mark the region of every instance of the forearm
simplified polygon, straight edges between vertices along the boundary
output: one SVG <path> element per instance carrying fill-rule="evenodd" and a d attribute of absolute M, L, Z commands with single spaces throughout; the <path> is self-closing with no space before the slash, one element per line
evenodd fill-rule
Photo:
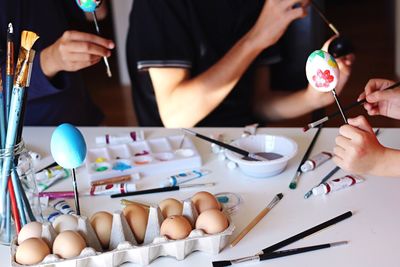
<path fill-rule="evenodd" d="M 156 90 L 156 96 L 159 108 L 160 115 L 164 125 L 167 127 L 191 127 L 195 125 L 204 118 L 214 109 L 218 106 L 231 91 L 252 62 L 263 49 L 255 45 L 251 36 L 251 31 L 242 38 L 216 63 L 204 72 L 194 78 L 185 79 L 172 90 L 166 90 L 167 92 Z M 153 80 L 153 74 L 150 68 L 150 74 Z"/>
<path fill-rule="evenodd" d="M 320 103 L 316 103 L 312 99 L 314 98 L 310 95 L 310 91 L 306 89 L 303 89 L 294 93 L 278 92 L 269 92 L 268 97 L 263 99 L 262 103 L 260 103 L 262 114 L 270 120 L 275 120 L 288 119 L 300 116 L 310 112 L 316 109 L 325 105 L 325 102 Z"/>
<path fill-rule="evenodd" d="M 379 157 L 379 161 L 375 166 L 372 171 L 371 174 L 379 176 L 395 177 L 399 177 L 400 179 L 400 150 L 398 150 L 390 148 L 385 148 L 384 153 L 382 157 Z"/>

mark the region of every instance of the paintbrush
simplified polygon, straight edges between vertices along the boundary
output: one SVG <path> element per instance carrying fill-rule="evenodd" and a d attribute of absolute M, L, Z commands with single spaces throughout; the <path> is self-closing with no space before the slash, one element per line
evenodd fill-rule
<path fill-rule="evenodd" d="M 213 266 L 216 267 L 229 266 L 235 263 L 245 262 L 250 261 L 259 260 L 260 255 L 263 255 L 264 259 L 268 259 L 268 256 L 277 250 L 292 243 L 304 238 L 319 231 L 337 223 L 346 219 L 352 216 L 352 211 L 347 212 L 342 214 L 329 220 L 317 225 L 302 232 L 286 239 L 264 249 L 256 255 L 248 257 L 236 259 L 228 261 L 223 261 L 213 262 Z"/>
<path fill-rule="evenodd" d="M 322 19 L 328 26 L 336 35 L 339 35 L 339 32 L 335 26 L 329 21 L 321 10 L 316 4 L 314 1 L 310 1 L 313 8 L 318 14 Z"/>
<path fill-rule="evenodd" d="M 208 137 L 200 134 L 188 129 L 184 128 L 182 128 L 183 131 L 197 137 L 207 141 L 218 145 L 227 149 L 243 156 L 246 157 L 250 158 L 257 161 L 268 161 L 268 159 L 258 155 L 239 148 L 225 143 Z"/>
<path fill-rule="evenodd" d="M 231 243 L 230 246 L 232 247 L 236 245 L 255 225 L 263 218 L 267 215 L 272 208 L 283 198 L 283 194 L 282 193 L 278 193 L 268 205 L 267 207 L 266 207 L 252 220 L 240 233 Z"/>
<path fill-rule="evenodd" d="M 148 189 L 144 190 L 121 193 L 111 195 L 110 197 L 113 198 L 121 197 L 139 195 L 148 194 L 165 192 L 176 191 L 187 188 L 195 188 L 209 186 L 213 186 L 216 184 L 214 183 L 204 183 L 200 184 L 186 184 L 177 186 L 173 186 L 156 188 Z"/>
<path fill-rule="evenodd" d="M 25 87 L 29 85 L 29 81 L 33 58 L 31 54 L 32 48 L 39 37 L 33 32 L 23 31 L 21 35 L 21 47 L 17 63 L 16 73 L 10 106 L 10 112 L 7 127 L 7 131 L 5 145 L 5 149 L 9 149 L 11 151 L 9 156 L 4 158 L 1 175 L 1 187 L 0 191 L 1 199 L 0 206 L 2 218 L 5 218 L 7 212 L 5 208 L 6 204 L 7 187 L 10 171 L 14 160 L 13 153 L 13 148 L 15 147 L 17 139 L 19 124 L 22 123 L 21 114 L 25 93 Z M 2 221 L 2 230 L 4 225 Z M 16 196 L 20 198 L 24 196 Z"/>
<path fill-rule="evenodd" d="M 1 67 L 0 69 L 0 149 L 4 149 L 5 144 L 6 132 L 6 127 L 5 129 L 6 121 L 5 117 L 4 96 L 4 92 L 2 82 L 1 71 Z"/>
<path fill-rule="evenodd" d="M 348 244 L 348 241 L 341 241 L 339 242 L 327 243 L 318 245 L 303 247 L 285 250 L 273 252 L 265 255 L 264 254 L 251 256 L 233 260 L 225 261 L 220 261 L 212 262 L 213 267 L 220 267 L 234 265 L 242 263 L 246 263 L 262 261 L 277 258 L 289 256 L 303 253 L 323 249 Z"/>
<path fill-rule="evenodd" d="M 318 120 L 314 122 L 310 123 L 305 127 L 303 129 L 304 132 L 310 130 L 308 129 L 314 128 L 323 123 L 335 117 L 341 113 L 339 112 L 335 112 Z M 347 111 L 355 107 L 360 106 L 367 102 L 368 101 L 364 98 L 364 99 L 356 101 L 342 110 Z M 393 89 L 400 86 L 400 81 L 386 88 L 382 89 L 382 91 Z"/>
<path fill-rule="evenodd" d="M 299 164 L 294 177 L 293 178 L 290 183 L 289 186 L 290 189 L 295 189 L 297 186 L 298 181 L 301 174 L 302 174 L 301 167 L 308 158 L 315 144 L 322 129 L 322 125 L 321 125 L 316 132 L 313 138 L 302 159 Z"/>
<path fill-rule="evenodd" d="M 11 98 L 12 88 L 13 90 L 14 70 L 14 31 L 12 23 L 8 23 L 7 38 L 7 46 L 6 67 L 6 78 L 5 89 L 6 95 L 5 99 L 6 107 L 6 121 L 8 121 L 9 111 Z"/>

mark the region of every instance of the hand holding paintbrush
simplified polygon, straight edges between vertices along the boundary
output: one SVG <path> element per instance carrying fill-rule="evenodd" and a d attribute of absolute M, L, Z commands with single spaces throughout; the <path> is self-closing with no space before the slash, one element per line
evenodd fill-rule
<path fill-rule="evenodd" d="M 382 92 L 386 91 L 400 87 L 400 82 L 394 83 L 388 80 L 380 80 L 374 79 L 370 80 L 366 86 L 366 92 L 362 94 L 360 99 L 348 106 L 343 109 L 343 111 L 347 111 L 352 109 L 352 108 L 360 106 L 366 103 L 368 103 L 366 97 L 365 99 L 365 94 L 373 94 L 374 92 L 370 89 L 376 82 L 380 81 L 382 86 L 378 91 Z M 383 104 L 377 106 L 372 104 L 364 105 L 370 115 L 384 115 L 389 117 L 396 118 L 400 119 L 400 103 L 399 108 L 398 116 L 391 114 L 393 110 L 384 109 L 385 105 Z M 307 132 L 309 129 L 314 128 L 327 121 L 330 119 L 334 118 L 340 114 L 340 112 L 335 112 L 316 121 L 308 124 L 307 126 L 302 129 Z M 392 85 L 383 87 L 385 83 L 386 84 L 391 84 Z M 387 100 L 389 100 L 391 96 L 386 95 Z M 382 112 L 376 109 L 382 107 Z M 378 93 L 381 94 L 383 93 Z"/>

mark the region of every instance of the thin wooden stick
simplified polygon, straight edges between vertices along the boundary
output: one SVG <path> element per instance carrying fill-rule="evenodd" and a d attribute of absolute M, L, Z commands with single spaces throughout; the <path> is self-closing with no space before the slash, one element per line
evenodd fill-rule
<path fill-rule="evenodd" d="M 268 205 L 267 207 L 266 207 L 252 220 L 240 233 L 231 243 L 230 246 L 232 247 L 236 245 L 255 225 L 264 217 L 268 214 L 271 209 L 282 199 L 283 195 L 282 193 L 278 193 Z"/>

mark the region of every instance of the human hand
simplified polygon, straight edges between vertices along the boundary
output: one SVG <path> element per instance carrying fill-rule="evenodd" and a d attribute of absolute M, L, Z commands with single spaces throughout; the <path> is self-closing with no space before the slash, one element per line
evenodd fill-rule
<path fill-rule="evenodd" d="M 288 26 L 293 20 L 307 16 L 306 7 L 308 4 L 309 0 L 267 0 L 265 3 L 257 21 L 250 32 L 257 47 L 264 49 L 274 44 L 279 40 L 286 30 Z"/>
<path fill-rule="evenodd" d="M 391 80 L 381 79 L 372 79 L 368 81 L 368 82 L 363 93 L 358 98 L 359 101 L 366 98 L 367 102 L 364 104 L 364 108 L 367 110 L 368 114 L 372 116 L 379 115 L 386 116 L 391 118 L 400 119 L 400 88 L 398 88 L 382 91 L 386 88 L 395 83 Z"/>
<path fill-rule="evenodd" d="M 382 146 L 377 139 L 371 127 L 364 116 L 359 116 L 348 120 L 349 124 L 340 127 L 339 131 L 340 135 L 335 138 L 336 144 L 333 151 L 335 155 L 332 160 L 341 168 L 347 171 L 349 171 L 355 174 L 369 174 L 380 175 L 381 171 L 380 163 L 383 157 L 386 148 Z"/>
<path fill-rule="evenodd" d="M 113 49 L 115 45 L 112 41 L 93 34 L 75 31 L 66 31 L 56 42 L 43 50 L 40 55 L 42 72 L 49 78 L 53 78 L 59 71 L 71 71 L 69 72 L 77 71 L 98 63 L 103 56 L 108 57 L 112 54 L 109 49 Z"/>

